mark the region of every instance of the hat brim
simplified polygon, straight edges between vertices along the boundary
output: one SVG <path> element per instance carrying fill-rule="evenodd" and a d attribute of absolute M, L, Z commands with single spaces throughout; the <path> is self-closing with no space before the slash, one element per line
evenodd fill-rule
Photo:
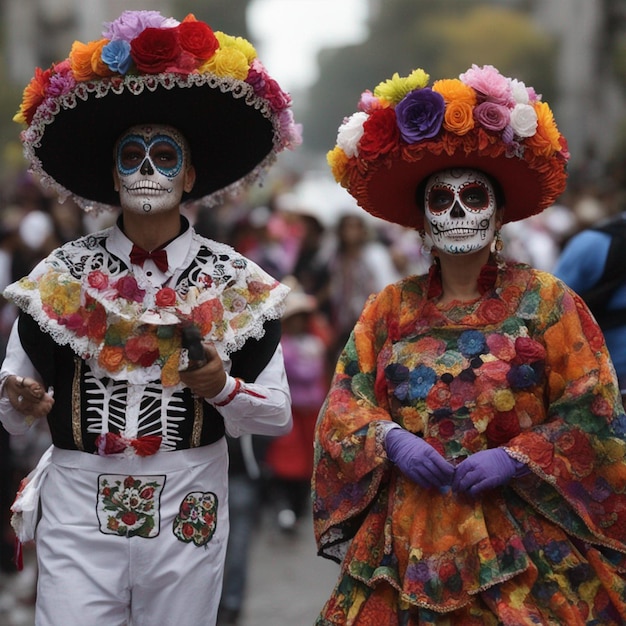
<path fill-rule="evenodd" d="M 424 151 L 417 160 L 410 161 L 399 157 L 370 166 L 366 176 L 351 186 L 350 192 L 356 197 L 360 206 L 372 215 L 391 222 L 419 230 L 423 229 L 424 216 L 417 203 L 416 192 L 422 181 L 434 173 L 446 169 L 477 169 L 494 178 L 501 186 L 504 196 L 504 223 L 516 221 L 539 213 L 553 203 L 566 186 L 565 162 L 555 170 L 562 173 L 562 180 L 552 180 L 554 170 L 550 167 L 545 167 L 540 170 L 534 169 L 523 158 L 503 156 L 493 157 L 459 151 L 453 154 L 442 152 L 438 154 Z"/>
<path fill-rule="evenodd" d="M 233 79 L 193 80 L 186 76 L 163 74 L 152 76 L 151 86 L 137 89 L 138 76 L 114 84 L 103 79 L 97 91 L 84 90 L 59 98 L 59 108 L 56 114 L 40 121 L 41 135 L 32 145 L 32 161 L 39 164 L 33 169 L 52 179 L 52 183 L 74 196 L 81 205 L 90 204 L 119 206 L 119 197 L 113 186 L 114 143 L 124 131 L 136 124 L 166 124 L 176 128 L 189 140 L 192 163 L 196 170 L 196 180 L 193 190 L 182 200 L 207 199 L 257 177 L 259 170 L 271 164 L 275 157 L 276 119 L 266 102 L 254 95 L 249 85 Z"/>

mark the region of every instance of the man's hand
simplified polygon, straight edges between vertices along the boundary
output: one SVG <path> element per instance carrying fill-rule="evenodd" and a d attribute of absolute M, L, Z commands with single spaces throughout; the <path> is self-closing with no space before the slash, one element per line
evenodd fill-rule
<path fill-rule="evenodd" d="M 50 394 L 45 392 L 41 384 L 31 378 L 14 375 L 10 375 L 5 382 L 4 391 L 14 409 L 29 418 L 38 418 L 45 417 L 50 411 L 54 403 L 54 399 Z"/>
<path fill-rule="evenodd" d="M 224 369 L 223 363 L 216 350 L 212 344 L 203 342 L 204 351 L 208 362 L 200 368 L 190 371 L 180 371 L 180 380 L 197 396 L 205 398 L 211 398 L 216 396 L 221 392 L 225 385 L 227 380 L 227 375 Z"/>

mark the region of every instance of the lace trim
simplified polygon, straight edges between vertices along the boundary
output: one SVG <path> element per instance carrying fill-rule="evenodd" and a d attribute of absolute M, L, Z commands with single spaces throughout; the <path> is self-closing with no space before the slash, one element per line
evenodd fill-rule
<path fill-rule="evenodd" d="M 284 301 L 289 289 L 229 246 L 205 239 L 194 233 L 183 273 L 178 276 L 175 287 L 157 289 L 148 282 L 140 282 L 122 262 L 107 251 L 104 244 L 112 228 L 67 244 L 50 255 L 31 275 L 9 286 L 3 295 L 34 318 L 43 330 L 59 345 L 69 345 L 76 354 L 87 361 L 96 376 L 128 381 L 132 384 L 141 384 L 160 379 L 165 386 L 173 386 L 179 383 L 178 372 L 186 356 L 181 347 L 179 325 L 191 321 L 200 327 L 204 340 L 213 342 L 221 358 L 226 359 L 250 338 L 261 339 L 266 321 L 280 318 L 284 311 Z"/>
<path fill-rule="evenodd" d="M 235 98 L 243 98 L 248 106 L 253 107 L 272 123 L 274 129 L 273 138 L 273 149 L 252 171 L 237 181 L 202 198 L 188 200 L 181 206 L 196 205 L 210 207 L 220 203 L 225 197 L 238 194 L 258 179 L 262 173 L 274 163 L 280 150 L 289 145 L 290 139 L 286 131 L 281 127 L 279 114 L 273 111 L 268 101 L 255 94 L 252 86 L 242 81 L 229 77 L 221 77 L 208 73 L 193 73 L 185 75 L 168 73 L 153 75 L 131 76 L 80 82 L 69 92 L 56 97 L 46 99 L 38 108 L 29 127 L 21 133 L 25 159 L 31 164 L 29 170 L 40 178 L 42 185 L 55 191 L 61 203 L 70 198 L 84 210 L 96 214 L 105 211 L 117 210 L 118 207 L 96 202 L 73 193 L 59 183 L 45 171 L 40 159 L 36 155 L 35 150 L 39 147 L 47 126 L 55 121 L 56 116 L 63 110 L 72 109 L 90 97 L 103 98 L 111 93 L 117 95 L 127 91 L 134 95 L 140 94 L 146 89 L 152 92 L 161 87 L 166 89 L 199 87 L 206 85 L 223 93 L 229 93 Z"/>

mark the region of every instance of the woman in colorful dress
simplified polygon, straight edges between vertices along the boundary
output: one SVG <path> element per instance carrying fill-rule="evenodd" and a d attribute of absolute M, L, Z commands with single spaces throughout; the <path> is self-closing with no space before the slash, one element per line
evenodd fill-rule
<path fill-rule="evenodd" d="M 128 11 L 106 25 L 100 39 L 88 43 L 74 42 L 68 59 L 36 74 L 26 89 L 17 121 L 27 124 L 22 136 L 27 158 L 42 180 L 87 210 L 119 210 L 115 226 L 73 241 L 52 252 L 28 276 L 8 287 L 4 294 L 22 310 L 11 335 L 1 375 L 0 420 L 11 434 L 23 433 L 38 419 L 47 418 L 53 443 L 13 504 L 13 524 L 21 541 L 35 538 L 38 563 L 37 626 L 216 624 L 229 526 L 227 480 L 228 456 L 225 434 L 283 435 L 291 426 L 290 397 L 280 345 L 280 321 L 288 288 L 227 245 L 199 236 L 181 213 L 187 201 L 212 207 L 229 193 L 242 190 L 274 161 L 279 150 L 296 146 L 300 137 L 289 108 L 290 98 L 267 73 L 248 40 L 216 31 L 190 14 L 182 22 L 153 11 Z M 198 339 L 188 342 L 187 328 Z"/>
<path fill-rule="evenodd" d="M 328 160 L 335 177 L 372 215 L 422 231 L 435 259 L 429 273 L 404 279 L 370 298 L 339 359 L 331 387 L 317 423 L 313 485 L 314 528 L 320 555 L 342 563 L 338 583 L 316 622 L 317 626 L 415 626 L 419 624 L 491 625 L 622 624 L 626 622 L 626 424 L 615 373 L 600 330 L 581 299 L 554 276 L 502 258 L 498 231 L 502 224 L 540 213 L 557 199 L 566 186 L 567 147 L 548 106 L 533 89 L 491 67 L 473 66 L 457 78 L 434 81 L 419 68 L 406 77 L 395 76 L 362 95 L 358 112 L 344 121 Z"/>

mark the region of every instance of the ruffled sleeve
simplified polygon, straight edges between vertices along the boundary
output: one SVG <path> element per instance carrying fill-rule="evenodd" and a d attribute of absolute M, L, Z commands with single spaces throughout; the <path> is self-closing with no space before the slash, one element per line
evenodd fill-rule
<path fill-rule="evenodd" d="M 547 412 L 545 416 L 530 416 L 536 423 L 509 441 L 505 446 L 512 456 L 527 463 L 534 474 L 513 485 L 521 496 L 569 534 L 589 542 L 626 552 L 626 461 L 626 422 L 614 370 L 601 332 L 581 298 L 549 274 L 537 273 L 541 284 L 539 294 L 546 310 L 538 319 L 538 332 L 546 349 L 545 364 Z"/>
<path fill-rule="evenodd" d="M 313 503 L 314 527 L 320 555 L 340 561 L 347 544 L 354 535 L 365 512 L 370 512 L 374 501 L 383 497 L 378 489 L 389 467 L 381 440 L 383 430 L 377 425 L 391 421 L 388 405 L 380 404 L 376 397 L 377 363 L 378 353 L 386 342 L 389 326 L 386 322 L 389 312 L 398 307 L 400 292 L 396 286 L 390 286 L 368 302 L 352 334 L 339 359 L 331 386 L 317 423 L 315 443 L 315 466 L 313 480 Z"/>

